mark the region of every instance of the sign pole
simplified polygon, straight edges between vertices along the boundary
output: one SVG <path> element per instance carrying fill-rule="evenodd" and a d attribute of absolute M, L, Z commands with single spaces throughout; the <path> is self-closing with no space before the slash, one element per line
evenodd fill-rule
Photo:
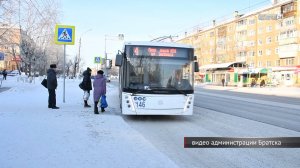
<path fill-rule="evenodd" d="M 66 76 L 65 72 L 66 64 L 66 45 L 74 45 L 75 41 L 75 26 L 65 25 L 56 25 L 55 28 L 55 35 L 54 40 L 55 38 L 55 43 L 59 45 L 64 45 L 64 53 L 63 70 L 63 103 L 65 103 L 65 82 Z"/>
<path fill-rule="evenodd" d="M 66 79 L 65 73 L 66 59 L 66 44 L 64 44 L 64 58 L 63 73 L 63 79 L 64 77 L 63 86 L 63 103 L 65 103 L 65 77 Z"/>

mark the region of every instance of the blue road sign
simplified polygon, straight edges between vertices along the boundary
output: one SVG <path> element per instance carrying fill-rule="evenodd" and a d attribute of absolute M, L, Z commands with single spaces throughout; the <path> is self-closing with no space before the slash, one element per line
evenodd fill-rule
<path fill-rule="evenodd" d="M 70 28 L 58 28 L 58 36 L 59 34 L 58 39 L 58 41 L 61 42 L 72 42 L 72 29 Z"/>
<path fill-rule="evenodd" d="M 99 64 L 101 63 L 101 57 L 94 57 L 94 63 Z"/>
<path fill-rule="evenodd" d="M 0 60 L 4 60 L 4 53 L 0 52 Z"/>
<path fill-rule="evenodd" d="M 61 25 L 56 25 L 55 32 L 55 43 L 58 44 L 74 45 L 75 37 L 75 26 Z"/>

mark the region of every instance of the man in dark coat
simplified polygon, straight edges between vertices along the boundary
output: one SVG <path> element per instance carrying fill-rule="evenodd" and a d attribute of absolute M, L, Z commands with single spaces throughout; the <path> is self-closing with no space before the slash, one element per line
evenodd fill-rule
<path fill-rule="evenodd" d="M 3 75 L 3 79 L 6 80 L 7 72 L 5 68 L 2 73 Z"/>
<path fill-rule="evenodd" d="M 56 95 L 55 90 L 57 87 L 57 83 L 56 70 L 55 72 L 56 68 L 56 64 L 51 64 L 50 67 L 51 68 L 47 70 L 47 88 L 49 93 L 48 104 L 48 108 L 57 109 L 59 109 L 60 108 L 56 106 Z"/>
<path fill-rule="evenodd" d="M 84 98 L 84 107 L 90 107 L 92 106 L 88 105 L 88 101 L 90 96 L 90 90 L 92 90 L 91 74 L 92 70 L 88 67 L 86 68 L 88 69 L 83 72 L 83 82 Z"/>

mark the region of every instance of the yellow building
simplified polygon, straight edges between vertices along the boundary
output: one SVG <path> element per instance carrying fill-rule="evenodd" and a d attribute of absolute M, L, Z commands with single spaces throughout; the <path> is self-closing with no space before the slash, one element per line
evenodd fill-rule
<path fill-rule="evenodd" d="M 300 48 L 299 44 L 300 16 L 299 12 L 300 6 L 296 0 L 273 0 L 271 5 L 267 6 L 255 11 L 244 14 L 240 14 L 235 11 L 232 18 L 221 23 L 212 22 L 211 26 L 200 29 L 196 32 L 182 38 L 177 42 L 194 45 L 200 68 L 200 72 L 196 77 L 197 80 L 214 84 L 220 84 L 223 78 L 228 85 L 243 86 L 249 84 L 253 81 L 259 82 L 265 79 L 265 83 L 271 85 L 291 85 L 300 84 Z"/>
<path fill-rule="evenodd" d="M 9 70 L 16 70 L 17 68 L 17 64 L 19 65 L 21 60 L 20 55 L 19 44 L 20 46 L 20 30 L 19 28 L 15 28 L 9 25 L 0 25 L 0 70 L 6 69 Z"/>

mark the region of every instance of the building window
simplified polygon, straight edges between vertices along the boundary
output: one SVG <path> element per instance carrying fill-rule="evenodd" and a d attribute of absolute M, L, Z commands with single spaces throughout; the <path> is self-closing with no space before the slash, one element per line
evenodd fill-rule
<path fill-rule="evenodd" d="M 245 19 L 238 21 L 238 24 L 236 25 L 240 26 L 247 25 L 247 19 Z"/>
<path fill-rule="evenodd" d="M 254 30 L 250 30 L 248 34 L 250 36 L 254 36 L 256 31 Z"/>
<path fill-rule="evenodd" d="M 293 16 L 294 17 L 290 17 L 285 20 L 285 24 L 286 26 L 290 26 L 295 24 L 294 19 L 295 21 L 295 17 Z"/>
<path fill-rule="evenodd" d="M 254 55 L 255 57 L 255 52 L 253 51 L 249 51 L 248 55 L 253 57 Z"/>
<path fill-rule="evenodd" d="M 280 60 L 276 60 L 275 64 L 276 66 L 280 66 Z"/>
<path fill-rule="evenodd" d="M 239 31 L 237 32 L 238 36 L 243 36 L 247 35 L 247 30 L 241 30 L 243 31 Z"/>
<path fill-rule="evenodd" d="M 258 51 L 258 56 L 262 56 L 263 55 L 263 51 L 261 50 Z"/>
<path fill-rule="evenodd" d="M 279 48 L 275 48 L 275 54 L 278 54 L 279 52 Z"/>
<path fill-rule="evenodd" d="M 288 58 L 290 59 L 286 59 L 286 65 L 289 66 L 294 65 L 294 58 Z"/>
<path fill-rule="evenodd" d="M 288 31 L 281 32 L 280 35 L 280 39 L 283 39 L 296 37 L 297 31 L 295 30 L 286 30 Z"/>
<path fill-rule="evenodd" d="M 281 8 L 282 15 L 283 13 L 284 15 L 294 11 L 295 10 L 294 7 L 294 3 L 290 3 L 285 5 L 284 4 Z"/>
<path fill-rule="evenodd" d="M 267 32 L 271 32 L 272 30 L 272 26 L 267 26 L 266 29 Z"/>
<path fill-rule="evenodd" d="M 255 46 L 255 41 L 249 41 L 248 44 L 248 46 Z"/>
<path fill-rule="evenodd" d="M 266 64 L 267 67 L 271 67 L 272 65 L 271 66 L 271 61 L 267 61 Z"/>
<path fill-rule="evenodd" d="M 267 37 L 266 40 L 266 44 L 270 44 L 272 42 L 272 38 L 271 37 Z"/>
<path fill-rule="evenodd" d="M 252 25 L 256 23 L 256 20 L 254 19 L 250 19 L 249 21 L 249 25 Z"/>
<path fill-rule="evenodd" d="M 214 32 L 210 32 L 210 37 L 213 37 L 214 36 Z"/>
<path fill-rule="evenodd" d="M 262 40 L 258 40 L 258 44 L 261 45 L 262 45 Z"/>
<path fill-rule="evenodd" d="M 228 28 L 228 31 L 232 31 L 232 26 L 228 26 L 227 30 Z"/>
<path fill-rule="evenodd" d="M 258 63 L 258 67 L 262 67 L 262 62 L 260 60 Z"/>

